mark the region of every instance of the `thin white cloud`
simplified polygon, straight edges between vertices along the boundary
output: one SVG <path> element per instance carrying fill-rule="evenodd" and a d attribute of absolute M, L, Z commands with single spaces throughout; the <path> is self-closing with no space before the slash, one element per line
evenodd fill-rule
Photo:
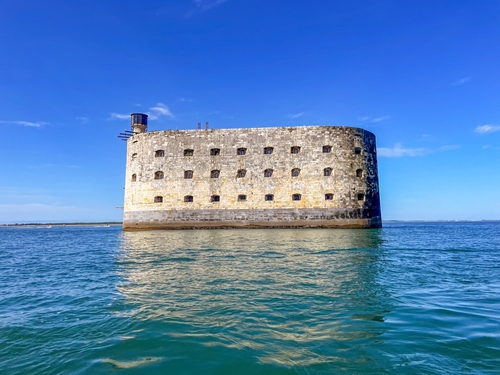
<path fill-rule="evenodd" d="M 170 111 L 169 107 L 162 103 L 158 103 L 145 112 L 149 116 L 149 120 L 157 120 L 163 117 L 169 117 L 173 118 L 175 117 L 171 111 Z M 131 114 L 125 114 L 113 112 L 110 115 L 110 120 L 128 120 L 131 118 Z"/>
<path fill-rule="evenodd" d="M 199 11 L 200 12 L 205 11 L 218 6 L 226 2 L 226 0 L 192 0 L 196 7 L 195 10 Z"/>
<path fill-rule="evenodd" d="M 470 77 L 465 77 L 456 81 L 452 82 L 453 83 L 451 84 L 456 86 L 464 84 L 470 81 L 472 77 L 468 76 Z"/>
<path fill-rule="evenodd" d="M 382 157 L 394 157 L 392 158 L 401 157 L 414 157 L 427 155 L 432 153 L 448 151 L 453 150 L 460 148 L 460 145 L 445 145 L 440 147 L 436 149 L 426 148 L 404 148 L 402 143 L 397 143 L 391 148 L 386 148 L 382 147 L 377 149 L 378 155 Z"/>
<path fill-rule="evenodd" d="M 79 168 L 82 166 L 76 165 L 57 165 L 49 163 L 43 163 L 45 164 L 33 165 L 28 165 L 27 168 L 35 169 L 48 168 Z"/>
<path fill-rule="evenodd" d="M 361 122 L 366 122 L 377 123 L 383 121 L 384 121 L 390 118 L 390 116 L 387 115 L 378 117 L 372 119 L 372 117 L 368 116 L 358 117 L 358 121 Z"/>
<path fill-rule="evenodd" d="M 410 156 L 408 157 L 422 156 L 430 153 L 431 151 L 425 148 L 404 148 L 401 143 L 396 143 L 393 148 L 388 148 L 382 147 L 377 149 L 378 155 L 382 157 L 401 157 Z"/>
<path fill-rule="evenodd" d="M 292 115 L 287 116 L 290 118 L 297 118 L 301 117 L 306 113 L 302 112 L 299 112 L 301 113 L 297 113 Z"/>
<path fill-rule="evenodd" d="M 149 119 L 154 120 L 158 119 L 162 117 L 169 117 L 174 118 L 174 116 L 170 110 L 166 105 L 162 103 L 159 103 L 155 106 L 150 108 L 148 113 Z"/>
<path fill-rule="evenodd" d="M 500 125 L 489 124 L 485 124 L 487 125 L 477 126 L 474 131 L 480 134 L 486 134 L 495 132 L 500 131 Z"/>
<path fill-rule="evenodd" d="M 390 118 L 390 116 L 389 116 L 385 115 L 387 116 L 382 116 L 374 119 L 373 118 L 372 123 L 376 123 L 386 120 Z"/>
<path fill-rule="evenodd" d="M 200 13 L 221 5 L 227 1 L 228 0 L 193 0 L 193 2 L 195 6 L 196 7 L 184 16 L 188 18 L 197 13 Z"/>
<path fill-rule="evenodd" d="M 131 115 L 129 114 L 121 114 L 113 112 L 112 112 L 110 116 L 110 119 L 113 119 L 126 120 L 131 118 Z"/>
<path fill-rule="evenodd" d="M 460 148 L 460 145 L 452 144 L 454 145 L 445 145 L 440 147 L 439 150 L 440 151 L 447 151 L 454 150 Z"/>
<path fill-rule="evenodd" d="M 192 99 L 184 98 L 179 98 L 179 101 L 182 102 L 193 102 L 193 101 Z"/>
<path fill-rule="evenodd" d="M 30 127 L 40 127 L 49 123 L 45 122 L 37 122 L 19 121 L 0 121 L 0 124 L 5 124 L 18 125 Z"/>
<path fill-rule="evenodd" d="M 82 124 L 86 124 L 88 122 L 88 118 L 84 117 L 76 117 L 76 119 L 80 121 Z"/>

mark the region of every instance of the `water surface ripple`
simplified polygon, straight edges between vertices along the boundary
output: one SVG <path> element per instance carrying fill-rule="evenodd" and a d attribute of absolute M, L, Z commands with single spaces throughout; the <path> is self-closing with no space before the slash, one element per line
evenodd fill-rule
<path fill-rule="evenodd" d="M 382 229 L 362 230 L 332 230 L 314 229 L 162 231 L 123 232 L 117 227 L 0 228 L 0 373 L 93 374 L 123 373 L 225 374 L 438 373 L 498 373 L 500 366 L 500 223 L 390 223 Z"/>

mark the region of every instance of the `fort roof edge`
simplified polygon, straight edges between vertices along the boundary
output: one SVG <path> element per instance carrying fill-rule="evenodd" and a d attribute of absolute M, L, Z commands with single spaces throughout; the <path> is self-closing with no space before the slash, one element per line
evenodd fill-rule
<path fill-rule="evenodd" d="M 228 131 L 240 131 L 265 130 L 288 129 L 293 129 L 316 128 L 341 128 L 352 129 L 368 133 L 374 137 L 377 137 L 372 131 L 364 129 L 364 128 L 346 125 L 337 125 L 315 124 L 313 125 L 304 125 L 282 126 L 273 126 L 265 127 L 267 126 L 257 127 L 248 127 L 226 128 L 220 128 L 198 129 L 167 129 L 149 130 L 143 133 L 137 133 L 135 134 L 144 134 L 164 132 L 205 132 Z"/>

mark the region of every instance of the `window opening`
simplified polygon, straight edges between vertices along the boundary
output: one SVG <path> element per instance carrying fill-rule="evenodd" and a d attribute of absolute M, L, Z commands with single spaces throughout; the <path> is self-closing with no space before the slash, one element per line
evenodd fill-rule
<path fill-rule="evenodd" d="M 237 176 L 239 178 L 244 178 L 246 175 L 246 170 L 242 169 L 240 169 L 239 171 L 238 169 Z"/>
<path fill-rule="evenodd" d="M 193 202 L 193 196 L 189 195 L 185 196 L 184 197 L 184 202 Z"/>
<path fill-rule="evenodd" d="M 272 177 L 273 171 L 272 169 L 266 169 L 264 172 L 264 177 Z"/>
<path fill-rule="evenodd" d="M 132 160 L 135 160 L 137 157 L 137 153 L 133 153 L 132 156 Z"/>
<path fill-rule="evenodd" d="M 354 150 L 355 154 L 361 154 L 361 147 L 355 147 Z"/>
<path fill-rule="evenodd" d="M 185 149 L 184 152 L 184 156 L 193 156 L 194 154 L 194 150 L 192 149 Z"/>
<path fill-rule="evenodd" d="M 356 172 L 356 177 L 362 177 L 363 173 L 363 170 L 361 169 L 357 169 Z"/>
<path fill-rule="evenodd" d="M 164 157 L 164 150 L 158 150 L 156 151 L 155 152 L 155 157 Z"/>
<path fill-rule="evenodd" d="M 325 168 L 324 171 L 324 176 L 331 176 L 333 171 L 332 168 Z"/>
<path fill-rule="evenodd" d="M 237 155 L 245 155 L 247 150 L 246 148 L 238 148 L 237 151 Z"/>
<path fill-rule="evenodd" d="M 326 145 L 327 146 L 323 146 L 323 153 L 330 153 L 332 148 L 332 146 Z"/>
<path fill-rule="evenodd" d="M 247 200 L 247 196 L 245 195 L 238 195 L 238 201 L 243 202 L 241 201 L 245 201 Z"/>
<path fill-rule="evenodd" d="M 295 146 L 291 147 L 291 153 L 294 154 L 298 154 L 300 151 L 300 147 L 298 146 Z"/>
<path fill-rule="evenodd" d="M 274 199 L 274 195 L 270 194 L 266 194 L 268 195 L 265 195 L 265 201 L 273 201 Z"/>
<path fill-rule="evenodd" d="M 219 178 L 220 172 L 219 170 L 212 170 L 211 173 L 211 178 Z"/>
<path fill-rule="evenodd" d="M 154 179 L 158 180 L 159 179 L 163 179 L 164 177 L 164 173 L 161 171 L 157 171 L 156 173 L 155 171 Z"/>
<path fill-rule="evenodd" d="M 137 178 L 137 175 L 136 174 L 132 174 L 131 182 L 132 180 L 132 182 L 136 182 Z"/>
<path fill-rule="evenodd" d="M 192 179 L 193 177 L 193 171 L 189 170 L 187 171 L 185 171 L 184 174 L 184 178 L 187 179 Z"/>
<path fill-rule="evenodd" d="M 264 150 L 264 154 L 272 154 L 273 152 L 273 147 L 265 147 Z"/>
<path fill-rule="evenodd" d="M 329 193 L 325 194 L 325 200 L 333 200 L 333 194 Z"/>
<path fill-rule="evenodd" d="M 300 201 L 301 199 L 301 194 L 293 194 L 292 196 L 292 200 L 295 201 Z"/>
<path fill-rule="evenodd" d="M 161 196 L 155 196 L 154 199 L 154 203 L 162 203 L 163 201 L 163 197 Z"/>
<path fill-rule="evenodd" d="M 300 173 L 300 169 L 296 168 L 294 168 L 291 173 L 292 177 L 298 177 Z"/>
<path fill-rule="evenodd" d="M 211 202 L 219 202 L 220 200 L 220 196 L 218 195 L 212 195 L 211 198 Z"/>
<path fill-rule="evenodd" d="M 359 193 L 358 195 L 357 193 L 357 197 L 358 201 L 363 201 L 365 199 L 365 195 L 363 193 Z"/>
<path fill-rule="evenodd" d="M 213 148 L 212 150 L 211 148 L 210 154 L 211 156 L 215 156 L 220 155 L 220 149 L 218 148 Z"/>

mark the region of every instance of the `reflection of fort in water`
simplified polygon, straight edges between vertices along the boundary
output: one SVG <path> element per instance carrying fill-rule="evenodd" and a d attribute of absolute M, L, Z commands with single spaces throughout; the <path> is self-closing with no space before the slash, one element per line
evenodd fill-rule
<path fill-rule="evenodd" d="M 338 342 L 380 335 L 383 328 L 383 316 L 387 309 L 387 294 L 378 282 L 380 248 L 382 241 L 379 230 L 336 230 L 308 229 L 298 230 L 232 230 L 145 232 L 124 232 L 121 249 L 118 259 L 119 271 L 124 280 L 117 288 L 125 297 L 125 302 L 135 313 L 137 318 L 158 320 L 169 327 L 165 333 L 182 339 L 194 334 L 206 335 L 207 344 L 264 350 L 261 360 L 285 363 L 289 360 L 298 361 L 314 361 L 314 354 L 298 350 L 297 345 L 328 339 Z M 282 342 L 280 348 L 266 346 L 268 340 Z M 350 316 L 343 316 L 344 312 L 351 312 Z"/>

